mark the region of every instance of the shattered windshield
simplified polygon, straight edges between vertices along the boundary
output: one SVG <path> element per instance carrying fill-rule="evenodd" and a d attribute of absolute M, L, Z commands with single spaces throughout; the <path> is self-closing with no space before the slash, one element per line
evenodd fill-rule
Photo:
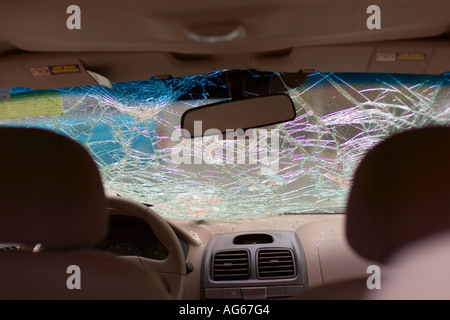
<path fill-rule="evenodd" d="M 243 140 L 224 140 L 220 136 L 186 139 L 179 135 L 181 114 L 188 109 L 227 98 L 211 95 L 211 88 L 223 89 L 227 86 L 220 80 L 220 72 L 190 77 L 115 83 L 112 90 L 102 86 L 95 86 L 47 90 L 33 90 L 14 87 L 7 98 L 0 102 L 0 106 L 21 97 L 30 105 L 39 101 L 45 101 L 41 117 L 27 109 L 21 113 L 4 107 L 0 113 L 1 125 L 27 126 L 47 128 L 74 138 L 86 147 L 100 168 L 106 191 L 151 204 L 157 212 L 167 218 L 186 219 L 234 219 L 292 213 L 322 212 L 327 213 L 345 212 L 346 202 L 354 171 L 367 150 L 393 133 L 410 128 L 436 124 L 450 124 L 450 74 L 436 75 L 366 74 L 312 73 L 302 84 L 285 86 L 285 91 L 293 99 L 296 109 L 296 118 L 289 122 L 254 130 L 253 135 Z M 254 77 L 267 77 L 284 85 L 282 75 L 275 73 L 255 74 Z M 249 97 L 257 93 L 245 92 Z"/>

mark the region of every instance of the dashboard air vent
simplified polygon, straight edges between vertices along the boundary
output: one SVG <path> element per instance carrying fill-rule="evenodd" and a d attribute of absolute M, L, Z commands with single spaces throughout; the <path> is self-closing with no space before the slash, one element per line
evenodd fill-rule
<path fill-rule="evenodd" d="M 287 249 L 258 249 L 257 274 L 259 279 L 269 279 L 290 278 L 295 277 L 296 272 L 295 267 L 293 255 L 291 250 Z"/>
<path fill-rule="evenodd" d="M 18 251 L 20 247 L 20 244 L 0 244 L 0 251 Z"/>
<path fill-rule="evenodd" d="M 218 252 L 214 255 L 212 269 L 212 276 L 215 281 L 244 280 L 249 279 L 250 274 L 249 261 L 249 254 L 247 250 L 231 250 L 229 251 L 224 251 Z"/>

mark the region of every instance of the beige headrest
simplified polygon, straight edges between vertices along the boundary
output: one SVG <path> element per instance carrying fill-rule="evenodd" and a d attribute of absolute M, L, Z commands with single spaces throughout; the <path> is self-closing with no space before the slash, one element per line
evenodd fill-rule
<path fill-rule="evenodd" d="M 47 130 L 39 129 L 1 127 L 0 132 L 0 242 L 33 244 L 40 243 L 50 246 L 72 247 L 90 245 L 98 242 L 106 235 L 107 227 L 106 201 L 100 175 L 95 163 L 87 151 L 77 141 Z"/>
<path fill-rule="evenodd" d="M 450 127 L 426 128 L 407 131 L 394 135 L 378 145 L 367 154 L 356 171 L 353 185 L 349 196 L 346 227 L 349 243 L 359 254 L 368 259 L 383 262 L 399 249 L 410 242 L 439 231 L 450 228 Z"/>

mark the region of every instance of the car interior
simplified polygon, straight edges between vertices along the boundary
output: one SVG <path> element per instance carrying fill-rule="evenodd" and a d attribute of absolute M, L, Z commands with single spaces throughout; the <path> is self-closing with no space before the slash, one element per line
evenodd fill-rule
<path fill-rule="evenodd" d="M 450 299 L 448 282 L 450 214 L 450 3 L 446 0 L 353 0 L 139 1 L 1 0 L 0 5 L 0 270 L 5 276 L 0 283 L 0 300 L 175 300 L 204 302 L 258 300 L 391 300 Z"/>

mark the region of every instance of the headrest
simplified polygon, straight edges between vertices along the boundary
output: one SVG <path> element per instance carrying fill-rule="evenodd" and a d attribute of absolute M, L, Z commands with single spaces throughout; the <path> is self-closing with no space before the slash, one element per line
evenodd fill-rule
<path fill-rule="evenodd" d="M 450 127 L 435 127 L 410 130 L 394 135 L 370 150 L 357 168 L 348 201 L 346 226 L 349 243 L 361 256 L 375 261 L 384 262 L 394 253 L 409 242 L 442 230 L 450 229 Z"/>
<path fill-rule="evenodd" d="M 39 243 L 50 246 L 68 247 L 85 246 L 99 242 L 106 235 L 107 229 L 106 200 L 99 171 L 89 153 L 76 141 L 51 131 L 40 129 L 0 127 L 0 242 L 32 244 Z"/>

